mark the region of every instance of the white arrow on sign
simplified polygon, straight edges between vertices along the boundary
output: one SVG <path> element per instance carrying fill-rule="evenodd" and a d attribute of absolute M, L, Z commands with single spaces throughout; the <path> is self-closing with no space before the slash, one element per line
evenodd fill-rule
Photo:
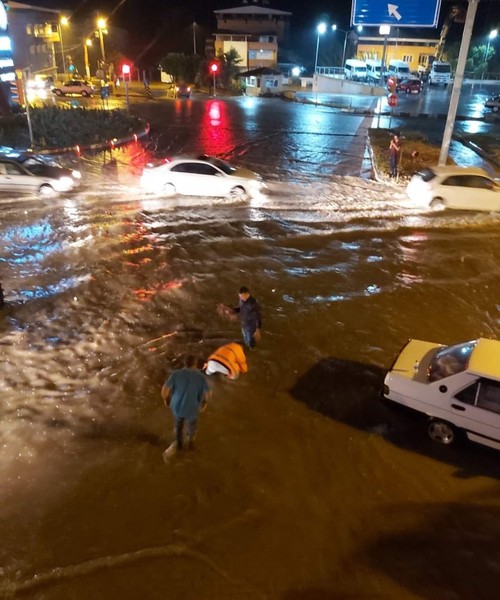
<path fill-rule="evenodd" d="M 401 18 L 401 14 L 396 10 L 400 7 L 398 5 L 390 4 L 388 4 L 388 10 L 389 16 L 393 16 L 399 21 Z"/>

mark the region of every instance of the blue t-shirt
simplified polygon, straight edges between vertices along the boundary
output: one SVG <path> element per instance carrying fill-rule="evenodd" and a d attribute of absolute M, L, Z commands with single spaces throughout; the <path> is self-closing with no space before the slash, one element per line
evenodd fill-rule
<path fill-rule="evenodd" d="M 175 417 L 191 420 L 196 419 L 198 415 L 200 404 L 205 393 L 209 391 L 209 386 L 205 376 L 200 371 L 185 367 L 172 373 L 166 382 L 166 386 L 171 390 L 171 396 L 170 407 Z"/>

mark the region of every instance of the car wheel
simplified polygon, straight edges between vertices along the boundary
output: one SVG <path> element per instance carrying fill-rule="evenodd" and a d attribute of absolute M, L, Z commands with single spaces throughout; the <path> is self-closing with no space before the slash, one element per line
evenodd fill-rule
<path fill-rule="evenodd" d="M 431 208 L 440 209 L 444 207 L 444 203 L 442 198 L 438 197 L 431 199 L 430 206 Z"/>
<path fill-rule="evenodd" d="M 429 424 L 427 430 L 429 436 L 432 440 L 445 445 L 450 445 L 457 441 L 458 435 L 457 429 L 454 426 L 447 422 L 436 419 L 432 419 Z"/>
<path fill-rule="evenodd" d="M 89 94 L 86 90 L 82 90 L 81 92 L 81 96 L 84 97 L 88 97 L 89 95 Z"/>
<path fill-rule="evenodd" d="M 51 197 L 55 195 L 55 192 L 53 188 L 48 184 L 43 184 L 39 189 L 39 195 L 43 197 Z"/>
<path fill-rule="evenodd" d="M 163 194 L 167 196 L 172 196 L 176 194 L 176 190 L 174 185 L 171 183 L 167 183 L 163 185 L 162 190 Z"/>
<path fill-rule="evenodd" d="M 63 93 L 60 89 L 56 89 L 55 91 L 54 89 L 54 93 L 58 96 L 62 96 L 63 94 Z"/>
<path fill-rule="evenodd" d="M 230 196 L 231 200 L 245 200 L 247 195 L 245 189 L 240 186 L 236 186 L 230 190 Z"/>
<path fill-rule="evenodd" d="M 494 106 L 492 109 L 495 113 L 499 111 L 499 107 L 498 106 Z"/>

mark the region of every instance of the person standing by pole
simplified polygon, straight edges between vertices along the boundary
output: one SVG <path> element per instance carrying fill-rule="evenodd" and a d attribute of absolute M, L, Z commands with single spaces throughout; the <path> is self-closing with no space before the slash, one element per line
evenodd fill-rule
<path fill-rule="evenodd" d="M 391 177 L 397 178 L 398 174 L 398 169 L 399 161 L 401 150 L 401 144 L 400 139 L 398 134 L 394 134 L 391 140 L 389 148 L 390 160 L 390 165 Z"/>
<path fill-rule="evenodd" d="M 204 375 L 197 368 L 197 360 L 195 356 L 189 354 L 185 359 L 183 368 L 173 372 L 162 387 L 161 395 L 165 405 L 171 409 L 175 423 L 175 441 L 163 452 L 163 457 L 166 461 L 177 452 L 184 448 L 184 424 L 186 424 L 187 442 L 187 449 L 193 449 L 199 413 L 205 409 L 210 390 L 208 383 Z"/>

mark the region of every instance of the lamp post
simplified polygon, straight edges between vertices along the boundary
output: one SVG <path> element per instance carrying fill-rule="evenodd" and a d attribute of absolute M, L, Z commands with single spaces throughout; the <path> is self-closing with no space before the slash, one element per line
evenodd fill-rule
<path fill-rule="evenodd" d="M 85 38 L 83 42 L 84 63 L 85 67 L 86 76 L 89 80 L 91 76 L 90 71 L 89 58 L 88 49 L 92 44 L 92 40 L 88 39 L 90 38 Z"/>
<path fill-rule="evenodd" d="M 68 26 L 69 22 L 69 18 L 62 16 L 64 17 L 61 17 L 58 23 L 59 35 L 59 37 L 62 57 L 63 71 L 66 76 L 66 69 L 65 54 L 63 41 L 62 28 L 61 26 Z"/>
<path fill-rule="evenodd" d="M 486 73 L 487 67 L 488 69 L 489 56 L 490 42 L 497 37 L 498 33 L 498 29 L 494 29 L 489 33 L 485 56 L 485 60 L 486 66 L 485 71 Z M 483 79 L 485 74 L 485 73 L 483 73 Z"/>
<path fill-rule="evenodd" d="M 104 38 L 102 34 L 107 33 L 106 22 L 105 18 L 97 18 L 97 25 L 99 37 L 101 54 L 102 62 L 104 66 L 106 62 L 104 43 Z"/>
<path fill-rule="evenodd" d="M 384 79 L 386 59 L 387 49 L 388 36 L 390 33 L 390 25 L 383 25 L 379 27 L 379 34 L 384 36 L 384 41 L 383 52 L 380 70 L 380 82 L 383 86 Z"/>
<path fill-rule="evenodd" d="M 347 44 L 348 34 L 353 30 L 344 30 L 339 28 L 335 25 L 332 25 L 332 31 L 339 31 L 343 33 L 344 33 L 344 39 L 343 50 L 341 66 L 343 67 L 345 63 L 346 55 Z M 356 29 L 357 29 L 358 33 L 360 33 L 363 29 L 362 25 L 358 25 Z"/>
<path fill-rule="evenodd" d="M 320 23 L 317 27 L 317 43 L 316 47 L 315 64 L 315 68 L 314 73 L 316 73 L 317 69 L 318 61 L 319 49 L 320 35 L 323 35 L 326 31 L 327 27 L 325 23 Z"/>
<path fill-rule="evenodd" d="M 197 54 L 196 39 L 196 22 L 193 22 L 193 54 L 195 55 Z"/>

